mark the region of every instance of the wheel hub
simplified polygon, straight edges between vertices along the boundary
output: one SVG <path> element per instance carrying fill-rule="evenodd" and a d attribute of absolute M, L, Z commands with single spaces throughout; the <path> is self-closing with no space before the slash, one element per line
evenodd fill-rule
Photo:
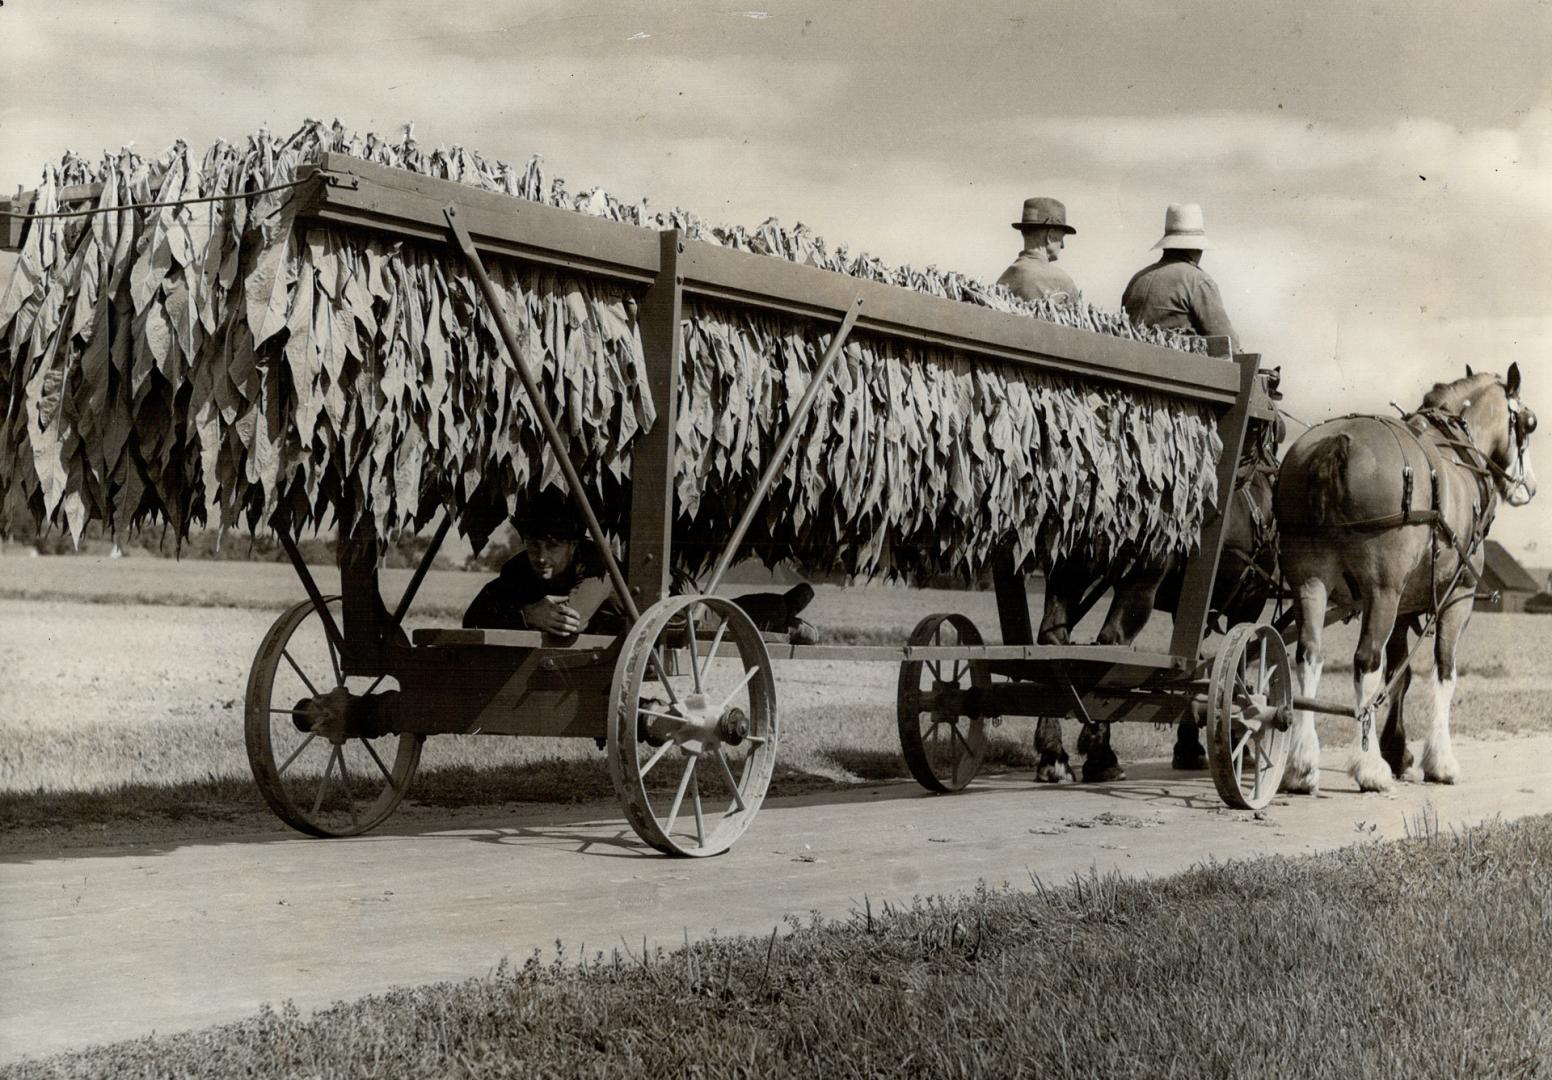
<path fill-rule="evenodd" d="M 664 706 L 658 702 L 652 713 L 642 712 L 639 717 L 638 733 L 643 742 L 655 747 L 672 741 L 690 754 L 701 754 L 723 745 L 738 746 L 750 735 L 750 723 L 747 713 L 739 707 L 717 707 L 711 704 L 705 694 L 685 694 L 678 702 Z"/>
<path fill-rule="evenodd" d="M 317 735 L 336 743 L 343 742 L 346 736 L 347 717 L 351 697 L 347 689 L 341 686 L 322 694 L 298 700 L 293 709 L 293 724 L 300 733 Z"/>

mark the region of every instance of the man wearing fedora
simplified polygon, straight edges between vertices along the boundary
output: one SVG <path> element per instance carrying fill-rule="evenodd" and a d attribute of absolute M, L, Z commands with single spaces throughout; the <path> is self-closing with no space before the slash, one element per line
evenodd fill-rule
<path fill-rule="evenodd" d="M 1024 201 L 1021 221 L 1011 225 L 1023 235 L 1024 249 L 996 282 L 1021 298 L 1034 301 L 1059 293 L 1076 300 L 1078 294 L 1077 287 L 1069 275 L 1054 265 L 1068 235 L 1077 231 L 1066 224 L 1064 204 L 1053 198 L 1033 197 Z"/>
<path fill-rule="evenodd" d="M 1162 251 L 1160 260 L 1136 273 L 1125 289 L 1121 303 L 1128 316 L 1136 323 L 1206 336 L 1228 335 L 1237 345 L 1238 339 L 1224 309 L 1218 288 L 1212 278 L 1198 266 L 1202 252 L 1212 246 L 1205 235 L 1204 216 L 1199 204 L 1172 204 L 1167 208 L 1165 234 L 1153 249 Z"/>

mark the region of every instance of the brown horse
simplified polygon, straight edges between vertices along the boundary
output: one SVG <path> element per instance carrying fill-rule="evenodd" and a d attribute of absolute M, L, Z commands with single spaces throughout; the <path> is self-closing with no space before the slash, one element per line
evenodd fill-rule
<path fill-rule="evenodd" d="M 1392 708 L 1383 738 L 1370 738 L 1370 720 L 1386 702 L 1384 669 L 1397 680 L 1405 677 L 1407 628 L 1436 612 L 1434 716 L 1422 750 L 1422 773 L 1426 780 L 1452 784 L 1460 771 L 1450 743 L 1449 710 L 1456 683 L 1456 648 L 1469 618 L 1483 559 L 1482 545 L 1500 498 L 1515 507 L 1531 501 L 1537 487 L 1527 448 L 1536 415 L 1519 399 L 1520 373 L 1512 364 L 1505 379 L 1484 372 L 1434 386 L 1418 411 L 1406 417 L 1352 416 L 1329 421 L 1308 431 L 1290 448 L 1279 474 L 1275 503 L 1282 569 L 1297 600 L 1299 684 L 1304 697 L 1315 698 L 1322 669 L 1321 634 L 1330 605 L 1356 606 L 1363 624 L 1352 665 L 1356 699 L 1363 707 L 1352 773 L 1361 791 L 1387 791 L 1409 765 L 1399 708 Z M 1318 788 L 1319 746 L 1312 712 L 1297 713 L 1281 787 L 1289 792 L 1312 793 Z"/>
<path fill-rule="evenodd" d="M 1276 579 L 1276 539 L 1273 527 L 1272 486 L 1283 427 L 1280 418 L 1253 434 L 1230 501 L 1223 539 L 1223 558 L 1213 589 L 1211 608 L 1228 625 L 1257 619 L 1271 595 Z M 1176 611 L 1183 578 L 1183 560 L 1170 558 L 1132 566 L 1115 582 L 1112 602 L 1096 644 L 1131 644 L 1155 610 Z M 1102 574 L 1089 566 L 1066 562 L 1055 565 L 1047 576 L 1044 611 L 1037 641 L 1041 644 L 1068 644 L 1072 626 L 1082 618 L 1085 598 Z M 1086 783 L 1125 779 L 1125 773 L 1110 745 L 1110 724 L 1095 723 L 1084 726 L 1076 747 L 1085 757 L 1081 772 Z M 1058 718 L 1041 718 L 1036 727 L 1037 781 L 1057 783 L 1073 780 Z M 1207 760 L 1194 716 L 1188 712 L 1180 718 L 1172 759 L 1176 769 L 1201 769 Z"/>

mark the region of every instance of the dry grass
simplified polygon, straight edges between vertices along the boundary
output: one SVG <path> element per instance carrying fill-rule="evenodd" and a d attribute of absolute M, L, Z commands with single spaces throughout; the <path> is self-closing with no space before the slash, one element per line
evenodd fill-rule
<path fill-rule="evenodd" d="M 156 1076 L 633 1077 L 1021 1077 L 1048 1076 L 1370 1078 L 1534 1077 L 1552 1069 L 1552 911 L 1548 907 L 1544 869 L 1552 857 L 1552 819 L 1538 817 L 1442 837 L 1425 819 L 1408 842 L 1359 845 L 1324 855 L 1204 866 L 1162 882 L 1089 875 L 1059 886 L 920 900 L 904 910 L 876 910 L 865 900 L 847 921 L 802 923 L 795 918 L 766 938 L 715 938 L 669 953 L 556 954 L 464 982 L 400 989 L 303 1016 L 289 1005 L 205 1031 L 114 1044 L 2 1070 L 14 1078 Z"/>

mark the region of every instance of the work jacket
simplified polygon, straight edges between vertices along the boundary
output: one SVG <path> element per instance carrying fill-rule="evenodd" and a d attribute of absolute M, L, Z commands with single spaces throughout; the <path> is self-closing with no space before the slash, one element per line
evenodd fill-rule
<path fill-rule="evenodd" d="M 1126 286 L 1121 305 L 1132 320 L 1140 324 L 1207 336 L 1228 335 L 1238 344 L 1238 338 L 1224 309 L 1218 288 L 1209 275 L 1198 266 L 1184 259 L 1166 257 L 1138 272 Z"/>
<path fill-rule="evenodd" d="M 997 284 L 1004 286 L 1022 299 L 1037 300 L 1056 294 L 1064 294 L 1076 300 L 1078 291 L 1072 278 L 1065 271 L 1026 250 L 1020 254 L 998 279 Z"/>

